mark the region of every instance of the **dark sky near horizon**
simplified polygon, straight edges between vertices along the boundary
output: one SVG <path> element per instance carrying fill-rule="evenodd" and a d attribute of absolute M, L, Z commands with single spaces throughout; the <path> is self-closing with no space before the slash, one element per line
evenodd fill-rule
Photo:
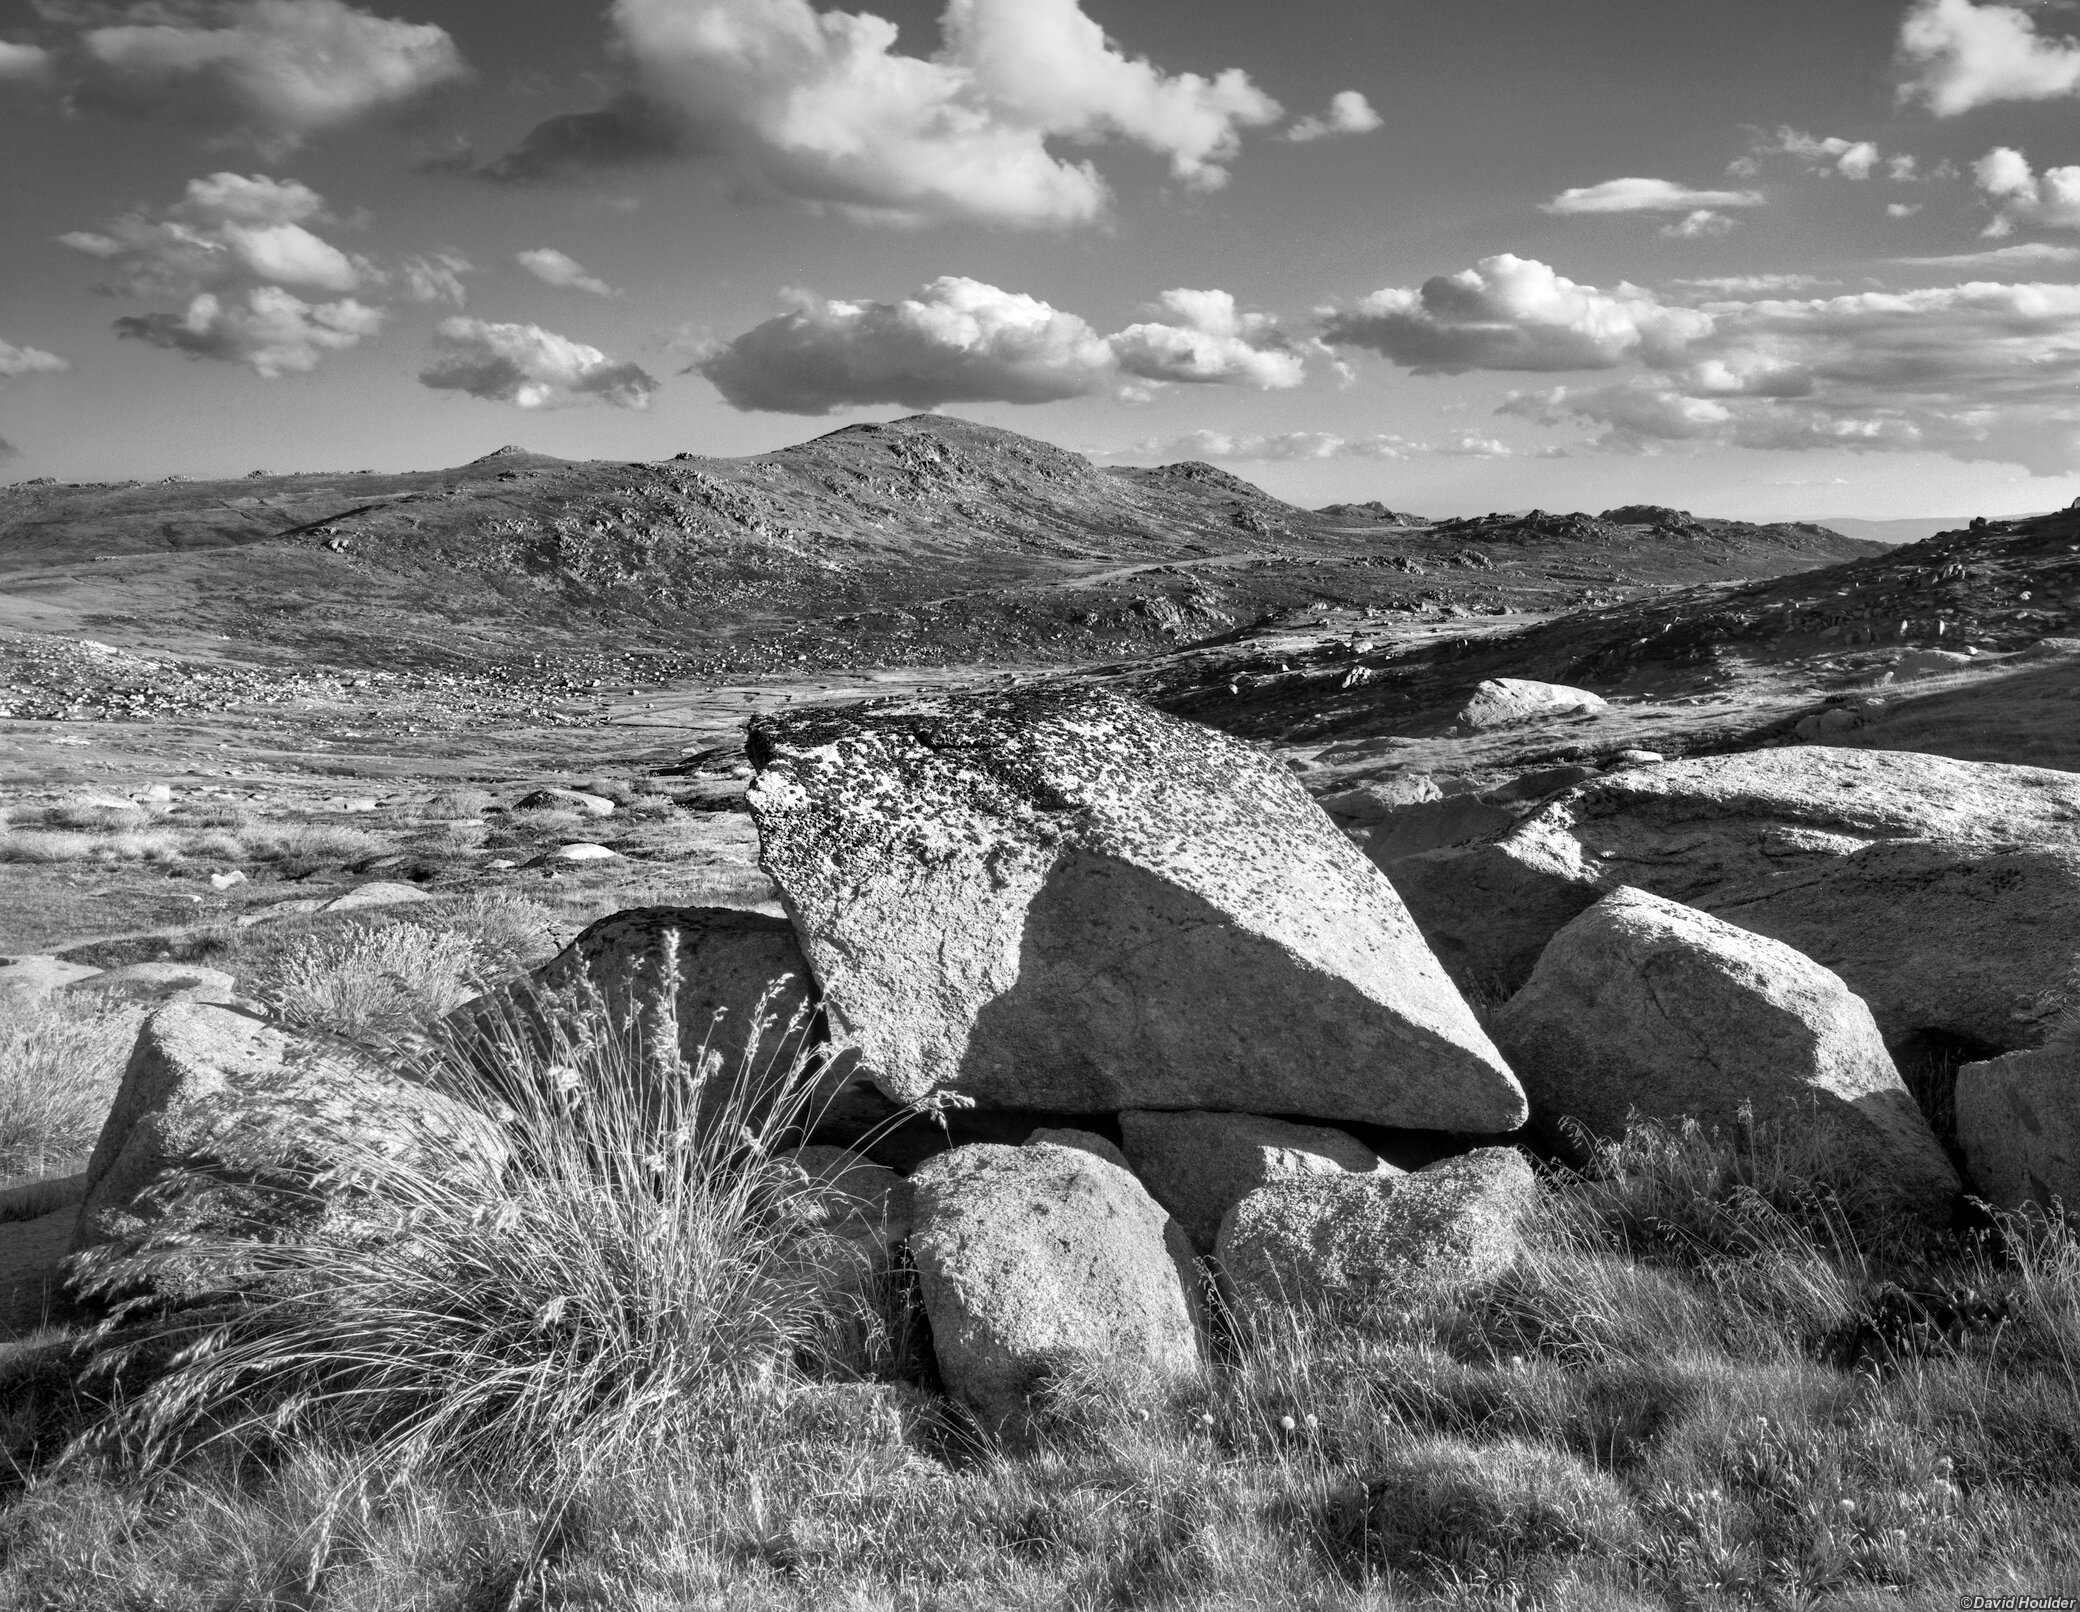
<path fill-rule="evenodd" d="M 1124 461 L 1208 457 L 1303 503 L 1363 497 L 1435 513 L 1653 500 L 1761 517 L 1995 513 L 2066 502 L 2080 487 L 2080 13 L 1964 0 L 1570 0 L 1202 0 L 874 0 L 851 13 L 801 0 L 634 0 L 555 6 L 445 0 L 0 0 L 0 400 L 1 476 L 75 479 L 460 463 L 508 440 L 571 457 L 754 452 L 859 419 L 939 407 Z"/>

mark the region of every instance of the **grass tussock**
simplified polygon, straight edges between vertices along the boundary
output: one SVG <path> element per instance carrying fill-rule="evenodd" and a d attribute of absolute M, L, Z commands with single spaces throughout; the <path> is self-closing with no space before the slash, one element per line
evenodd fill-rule
<path fill-rule="evenodd" d="M 783 1163 L 808 1085 L 798 1067 L 717 1070 L 651 1008 L 631 1026 L 596 1025 L 546 1050 L 516 1034 L 495 1057 L 426 1067 L 450 1088 L 490 1078 L 508 1151 L 363 1172 L 406 1236 L 311 1239 L 266 1250 L 274 1280 L 195 1311 L 130 1313 L 161 1361 L 80 1425 L 72 1460 L 34 1473 L 0 1517 L 0 1595 L 52 1606 L 955 1608 L 1691 1608 L 1957 1605 L 1965 1596 L 2060 1590 L 2080 1574 L 2080 1239 L 2066 1221 L 2017 1218 L 1984 1235 L 1898 1232 L 1789 1135 L 1642 1126 L 1546 1184 L 1546 1207 L 1515 1264 L 1478 1290 L 1355 1319 L 1289 1314 L 1230 1330 L 1199 1377 L 1162 1385 L 1067 1374 L 1047 1386 L 1031 1443 L 995 1448 L 941 1400 L 904 1275 L 831 1230 L 815 1184 Z"/>
<path fill-rule="evenodd" d="M 143 1016 L 143 1009 L 90 992 L 59 992 L 26 1004 L 0 1001 L 0 1183 L 66 1174 L 80 1168 L 100 1131 Z"/>
<path fill-rule="evenodd" d="M 728 1454 L 781 1411 L 781 1388 L 862 1290 L 861 1250 L 818 1227 L 820 1187 L 785 1158 L 813 1086 L 808 1066 L 761 1061 L 757 1034 L 733 1071 L 704 1043 L 688 1052 L 667 1006 L 662 1017 L 602 1027 L 546 1050 L 515 1035 L 492 1053 L 427 1052 L 422 1078 L 474 1103 L 485 1119 L 428 1149 L 372 1149 L 337 1166 L 323 1190 L 369 1209 L 332 1217 L 303 1237 L 214 1251 L 181 1229 L 94 1267 L 90 1288 L 114 1302 L 106 1336 L 126 1344 L 144 1317 L 160 1364 L 103 1433 L 151 1463 L 206 1447 L 353 1447 L 387 1477 L 492 1472 L 550 1490 L 625 1468 L 660 1448 Z M 177 1265 L 191 1299 L 174 1317 L 157 1314 L 157 1271 Z M 224 1271 L 222 1291 L 194 1293 L 194 1272 Z"/>

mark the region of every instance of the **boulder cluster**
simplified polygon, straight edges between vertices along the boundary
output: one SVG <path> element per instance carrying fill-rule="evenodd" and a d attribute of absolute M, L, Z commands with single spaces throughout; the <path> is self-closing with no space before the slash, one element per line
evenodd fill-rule
<path fill-rule="evenodd" d="M 1800 1127 L 1870 1199 L 1918 1222 L 1947 1223 L 1964 1184 L 1895 1061 L 1931 1044 L 1961 1056 L 1956 1127 L 1972 1190 L 2004 1207 L 2080 1196 L 2080 1057 L 2059 1016 L 2080 973 L 2080 776 L 1821 746 L 1667 763 L 1650 758 L 1453 827 L 1430 822 L 1452 801 L 1415 786 L 1317 805 L 1290 771 L 1255 747 L 1102 692 L 1044 688 L 775 714 L 751 727 L 749 806 L 784 916 L 659 906 L 605 918 L 538 974 L 464 1008 L 450 1027 L 546 1025 L 587 989 L 610 1014 L 667 1010 L 690 1054 L 732 1056 L 754 1022 L 780 1020 L 817 1075 L 824 1115 L 989 1113 L 994 1138 L 894 1155 L 812 1134 L 797 1157 L 813 1178 L 843 1182 L 848 1228 L 913 1269 L 944 1382 L 990 1426 L 1012 1428 L 1064 1373 L 1187 1375 L 1204 1359 L 1210 1327 L 1254 1324 L 1283 1310 L 1359 1313 L 1488 1280 L 1511 1261 L 1543 1191 L 1535 1160 L 1568 1157 L 1640 1117 L 1731 1128 L 1749 1117 Z M 344 1049 L 309 1046 L 233 1002 L 164 1006 L 147 1023 L 80 1197 L 57 1208 L 78 1250 L 134 1234 L 153 1174 L 217 1150 L 226 1116 L 246 1108 L 298 1133 L 315 1169 L 377 1133 L 389 1152 L 476 1133 L 470 1113 Z"/>

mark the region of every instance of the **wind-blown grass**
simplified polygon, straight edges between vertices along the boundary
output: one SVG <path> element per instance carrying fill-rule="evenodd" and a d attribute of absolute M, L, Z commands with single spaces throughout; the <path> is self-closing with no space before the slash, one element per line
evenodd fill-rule
<path fill-rule="evenodd" d="M 155 1353 L 174 1352 L 101 1431 L 103 1437 L 157 1463 L 210 1446 L 348 1448 L 389 1482 L 429 1474 L 564 1490 L 666 1449 L 723 1454 L 742 1436 L 748 1399 L 798 1370 L 859 1290 L 859 1249 L 816 1229 L 816 1186 L 780 1154 L 798 1136 L 815 1073 L 805 1058 L 777 1066 L 759 1053 L 775 1026 L 764 1019 L 735 1070 L 704 1042 L 682 1051 L 670 976 L 660 1000 L 627 1024 L 592 1023 L 543 1047 L 537 1030 L 467 1047 L 436 1043 L 420 1075 L 485 1112 L 486 1128 L 435 1152 L 369 1149 L 320 1183 L 329 1195 L 369 1206 L 298 1239 L 218 1251 L 176 1235 L 95 1267 L 89 1289 L 114 1303 L 107 1366 L 121 1369 L 141 1323 Z M 187 1280 L 218 1265 L 237 1275 L 170 1316 L 153 1315 L 155 1274 L 176 1266 Z"/>

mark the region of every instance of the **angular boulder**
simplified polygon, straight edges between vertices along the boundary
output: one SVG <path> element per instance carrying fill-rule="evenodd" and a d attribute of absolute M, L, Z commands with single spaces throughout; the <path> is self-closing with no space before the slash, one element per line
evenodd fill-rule
<path fill-rule="evenodd" d="M 1525 986 L 1495 1014 L 1493 1029 L 1530 1097 L 1534 1125 L 1564 1144 L 1566 1119 L 1603 1138 L 1622 1135 L 1629 1115 L 1670 1122 L 1690 1117 L 1732 1133 L 1746 1104 L 1758 1120 L 1821 1129 L 1829 1151 L 1875 1193 L 1933 1221 L 1947 1218 L 1959 1187 L 1955 1172 L 1901 1078 L 1868 1007 L 1834 974 L 1788 946 L 1650 893 L 1624 887 L 1565 925 L 1548 945 Z"/>
<path fill-rule="evenodd" d="M 441 1163 L 459 1157 L 500 1159 L 505 1147 L 486 1117 L 428 1088 L 412 1083 L 346 1047 L 274 1027 L 236 1010 L 208 1004 L 177 1003 L 159 1009 L 144 1024 L 88 1166 L 73 1239 L 74 1251 L 110 1244 L 133 1249 L 170 1221 L 170 1201 L 154 1191 L 174 1171 L 200 1190 L 182 1200 L 178 1221 L 184 1230 L 212 1238 L 271 1237 L 330 1211 L 336 1196 L 329 1173 L 374 1158 Z"/>
<path fill-rule="evenodd" d="M 1956 1130 L 1968 1172 L 1979 1195 L 2000 1208 L 2017 1211 L 2033 1203 L 2048 1208 L 2056 1201 L 2080 1211 L 2080 1045 L 2063 1041 L 2058 1044 L 1964 1065 L 1958 1070 L 1955 1093 Z"/>
<path fill-rule="evenodd" d="M 1216 1251 L 1223 1293 L 1234 1314 L 1246 1323 L 1287 1308 L 1361 1315 L 1369 1310 L 1457 1292 L 1493 1277 L 1510 1263 L 1521 1245 L 1521 1225 L 1538 1200 L 1536 1177 L 1522 1153 L 1513 1148 L 1490 1146 L 1402 1175 L 1306 1175 L 1273 1182 L 1248 1194 L 1229 1210 L 1220 1227 Z"/>
<path fill-rule="evenodd" d="M 925 1162 L 908 1180 L 912 1226 L 909 1243 L 940 1369 L 948 1387 L 993 1428 L 1017 1428 L 1027 1415 L 1032 1395 L 1061 1373 L 1099 1371 L 1120 1377 L 1189 1375 L 1200 1363 L 1195 1270 L 1186 1236 L 1129 1172 L 1081 1148 L 1042 1143 L 1016 1147 L 982 1144 L 959 1147 Z"/>
<path fill-rule="evenodd" d="M 1453 726 L 1461 732 L 1472 733 L 1573 712 L 1603 710 L 1608 701 L 1590 691 L 1559 684 L 1514 678 L 1497 678 L 1482 681 L 1453 719 Z"/>
<path fill-rule="evenodd" d="M 783 1070 L 811 1049 L 817 1037 L 814 984 L 787 920 L 741 909 L 712 907 L 629 908 L 592 923 L 552 960 L 525 977 L 457 1008 L 444 1023 L 448 1036 L 473 1043 L 472 1059 L 490 1071 L 524 1066 L 606 1024 L 654 1053 L 674 1045 L 690 1067 L 727 1080 L 747 1069 Z"/>
<path fill-rule="evenodd" d="M 1331 1128 L 1295 1124 L 1259 1115 L 1221 1112 L 1129 1110 L 1119 1116 L 1128 1162 L 1157 1202 L 1173 1215 L 1201 1254 L 1212 1253 L 1226 1211 L 1247 1194 L 1268 1183 L 1308 1175 L 1393 1175 L 1401 1173 L 1349 1133 Z"/>
<path fill-rule="evenodd" d="M 1517 1085 L 1391 890 L 1286 770 L 1240 741 L 1088 688 L 1047 689 L 789 713 L 754 722 L 748 749 L 759 770 L 749 797 L 763 856 L 822 992 L 832 1043 L 897 1102 L 951 1090 L 993 1107 L 1089 1113 L 1131 1108 L 1265 1108 L 1317 1117 L 1486 1133 L 1514 1128 L 1525 1111 Z"/>
<path fill-rule="evenodd" d="M 1788 945 L 1834 971 L 1868 1004 L 1890 1044 L 1926 1032 L 2008 1051 L 2041 1041 L 2059 993 L 2080 965 L 2080 774 L 2049 769 L 1968 762 L 1912 753 L 1805 746 L 1686 760 L 1606 775 L 1572 790 L 1489 842 L 1397 860 L 1388 871 L 1439 957 L 1463 985 L 1493 996 L 1517 989 L 1560 927 L 1615 888 L 1627 884 L 1712 913 Z"/>

